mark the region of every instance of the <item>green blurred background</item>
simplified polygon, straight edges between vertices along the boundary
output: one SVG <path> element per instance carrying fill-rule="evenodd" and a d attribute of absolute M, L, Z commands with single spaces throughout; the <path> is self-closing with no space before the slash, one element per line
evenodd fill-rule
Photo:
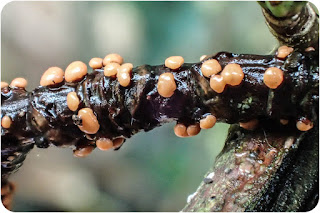
<path fill-rule="evenodd" d="M 29 84 L 27 88 L 31 90 L 39 85 L 40 76 L 49 66 L 59 66 L 64 69 L 71 61 L 80 60 L 87 62 L 93 57 L 103 57 L 107 54 L 113 52 L 121 54 L 126 62 L 130 62 L 137 66 L 143 64 L 163 64 L 167 57 L 173 55 L 182 55 L 186 62 L 198 62 L 201 55 L 224 51 L 244 53 L 267 54 L 275 48 L 276 41 L 266 27 L 259 5 L 255 2 L 194 2 L 10 2 L 2 9 L 1 50 L 1 80 L 9 82 L 16 77 L 25 77 Z M 119 151 L 101 151 L 97 149 L 88 157 L 84 159 L 74 158 L 71 150 L 52 147 L 48 149 L 34 149 L 28 156 L 23 167 L 12 178 L 17 185 L 13 211 L 180 211 L 186 203 L 187 196 L 195 191 L 222 148 L 227 132 L 228 124 L 217 124 L 212 130 L 204 130 L 196 137 L 184 139 L 178 138 L 173 133 L 173 122 L 147 133 L 142 132 L 129 139 Z"/>

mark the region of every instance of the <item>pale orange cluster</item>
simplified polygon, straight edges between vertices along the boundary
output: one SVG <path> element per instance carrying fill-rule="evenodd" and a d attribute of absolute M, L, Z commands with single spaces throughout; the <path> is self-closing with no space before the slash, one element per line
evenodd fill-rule
<path fill-rule="evenodd" d="M 292 47 L 284 46 L 286 45 L 282 46 L 281 46 L 278 48 L 277 55 L 278 58 L 283 59 L 287 57 L 288 55 L 292 53 L 294 49 Z"/>
<path fill-rule="evenodd" d="M 222 93 L 227 85 L 235 86 L 240 85 L 244 78 L 244 74 L 242 69 L 240 65 L 239 64 L 231 63 L 225 66 L 223 70 L 222 69 L 221 65 L 219 64 L 218 60 L 214 59 L 210 59 L 203 62 L 201 67 L 201 71 L 204 77 L 210 78 L 210 85 L 211 89 L 218 93 Z M 205 57 L 202 56 L 199 60 L 203 60 Z"/>
<path fill-rule="evenodd" d="M 215 124 L 217 120 L 216 117 L 210 114 L 208 115 L 207 115 L 202 119 L 201 119 L 199 123 L 197 123 L 190 125 L 186 126 L 185 124 L 180 123 L 176 124 L 174 128 L 174 132 L 176 135 L 176 136 L 184 138 L 187 137 L 195 136 L 200 133 L 201 129 L 208 129 L 212 128 Z"/>
<path fill-rule="evenodd" d="M 197 135 L 201 130 L 201 129 L 198 123 L 190 125 L 188 127 L 181 123 L 177 124 L 176 124 L 174 128 L 174 133 L 179 137 L 189 137 Z"/>
<path fill-rule="evenodd" d="M 112 140 L 108 138 L 100 138 L 96 141 L 96 145 L 100 150 L 104 151 L 112 149 L 116 149 L 120 147 L 123 143 L 124 142 L 124 138 L 120 137 L 117 138 L 113 140 Z"/>
<path fill-rule="evenodd" d="M 167 72 L 160 75 L 158 80 L 157 89 L 158 93 L 163 97 L 168 98 L 172 96 L 177 87 L 174 77 L 175 76 L 171 73 Z M 184 58 L 180 56 L 170 56 L 172 57 L 168 57 L 165 61 L 165 66 L 173 70 L 177 70 L 178 69 L 182 66 L 184 62 Z"/>
<path fill-rule="evenodd" d="M 103 60 L 104 70 L 104 74 L 106 77 L 117 78 L 118 81 L 120 85 L 124 87 L 128 87 L 130 85 L 131 81 L 132 72 L 133 66 L 131 63 L 127 63 L 123 64 L 123 58 L 118 54 L 112 53 L 114 54 L 108 54 Z"/>

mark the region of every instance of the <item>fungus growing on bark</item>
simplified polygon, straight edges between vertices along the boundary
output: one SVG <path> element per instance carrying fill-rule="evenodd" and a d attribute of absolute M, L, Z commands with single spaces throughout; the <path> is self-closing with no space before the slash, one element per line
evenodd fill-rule
<path fill-rule="evenodd" d="M 222 93 L 224 91 L 226 84 L 222 76 L 220 75 L 213 75 L 212 77 L 211 75 L 210 81 L 210 85 L 211 89 L 218 93 Z"/>
<path fill-rule="evenodd" d="M 165 66 L 169 68 L 174 70 L 179 68 L 180 67 L 181 67 L 184 62 L 184 58 L 180 56 L 170 56 L 172 57 L 168 57 L 165 61 Z"/>
<path fill-rule="evenodd" d="M 69 92 L 67 96 L 67 102 L 68 108 L 72 111 L 76 111 L 78 109 L 80 102 L 80 101 L 76 93 L 77 92 Z"/>
<path fill-rule="evenodd" d="M 65 78 L 66 82 L 76 82 L 80 81 L 86 76 L 87 72 L 87 65 L 84 63 L 80 61 L 75 61 L 68 65 L 68 66 L 65 71 Z"/>
<path fill-rule="evenodd" d="M 93 134 L 97 133 L 100 127 L 100 125 L 97 119 L 97 118 L 94 114 L 92 109 L 88 108 L 83 108 L 79 110 L 78 114 L 78 118 L 81 119 L 81 125 L 78 125 L 79 129 L 83 132 L 89 134 Z"/>
<path fill-rule="evenodd" d="M 184 124 L 178 123 L 180 124 L 176 124 L 174 128 L 174 132 L 176 136 L 180 137 L 184 138 L 182 137 L 186 137 L 188 136 L 187 132 L 187 128 Z"/>
<path fill-rule="evenodd" d="M 97 148 L 98 148 L 103 151 L 109 150 L 109 149 L 113 148 L 114 144 L 113 146 L 113 141 L 108 138 L 99 138 L 96 142 L 96 144 Z"/>
<path fill-rule="evenodd" d="M 12 87 L 25 88 L 27 85 L 27 80 L 23 78 L 20 77 L 18 78 L 13 79 L 11 83 L 10 82 L 10 87 Z"/>
<path fill-rule="evenodd" d="M 94 147 L 92 146 L 83 146 L 85 147 L 80 147 L 76 148 L 73 152 L 73 155 L 76 157 L 83 158 L 88 156 L 94 149 Z"/>
<path fill-rule="evenodd" d="M 43 86 L 52 86 L 57 85 L 62 82 L 63 82 L 64 78 L 64 73 L 62 69 L 58 67 L 50 67 L 44 72 L 40 80 L 40 85 Z"/>
<path fill-rule="evenodd" d="M 200 128 L 203 129 L 208 129 L 212 128 L 215 124 L 217 120 L 215 116 L 213 115 L 207 115 L 206 117 L 200 120 Z"/>
<path fill-rule="evenodd" d="M 103 67 L 103 59 L 98 57 L 96 57 L 92 58 L 89 62 L 89 66 L 93 69 L 99 69 Z"/>
<path fill-rule="evenodd" d="M 172 73 L 164 73 L 160 75 L 159 78 L 157 86 L 157 90 L 160 95 L 167 98 L 172 96 L 177 87 L 175 81 L 174 77 Z"/>
<path fill-rule="evenodd" d="M 199 134 L 201 130 L 199 123 L 195 123 L 197 124 L 189 125 L 187 128 L 187 135 L 190 136 L 195 136 Z"/>
<path fill-rule="evenodd" d="M 209 77 L 213 75 L 217 74 L 221 71 L 221 67 L 219 63 L 216 59 L 211 59 L 206 61 L 202 64 L 201 69 L 202 74 L 206 77 Z"/>
<path fill-rule="evenodd" d="M 244 74 L 240 65 L 239 64 L 231 63 L 227 65 L 226 65 L 221 73 L 221 77 L 222 76 L 225 83 L 230 85 L 233 86 L 239 85 L 242 81 L 244 77 Z"/>
<path fill-rule="evenodd" d="M 12 121 L 12 120 L 9 116 L 5 115 L 1 120 L 1 125 L 2 127 L 7 129 L 11 127 Z"/>
<path fill-rule="evenodd" d="M 119 54 L 114 53 L 106 55 L 104 59 L 103 60 L 103 65 L 105 66 L 109 63 L 117 63 L 121 65 L 123 63 L 123 59 Z"/>
<path fill-rule="evenodd" d="M 263 79 L 264 82 L 266 86 L 272 89 L 276 89 L 279 85 L 280 86 L 283 81 L 283 71 L 280 69 L 276 67 L 269 67 L 264 74 Z"/>
<path fill-rule="evenodd" d="M 117 78 L 121 86 L 126 87 L 130 85 L 131 79 L 131 75 L 133 67 L 134 66 L 130 63 L 126 63 L 122 65 L 118 68 L 117 74 Z"/>
<path fill-rule="evenodd" d="M 292 47 L 284 46 L 286 45 L 279 47 L 277 53 L 277 57 L 283 59 L 287 57 L 288 55 L 292 53 L 294 49 Z"/>
<path fill-rule="evenodd" d="M 112 77 L 113 75 L 113 77 L 117 75 L 118 69 L 121 66 L 117 63 L 113 62 L 109 63 L 104 67 L 104 75 L 108 77 Z"/>
<path fill-rule="evenodd" d="M 298 122 L 297 120 L 296 126 L 298 130 L 303 131 L 308 131 L 313 128 L 313 121 L 312 123 L 309 119 L 303 118 L 301 118 Z"/>

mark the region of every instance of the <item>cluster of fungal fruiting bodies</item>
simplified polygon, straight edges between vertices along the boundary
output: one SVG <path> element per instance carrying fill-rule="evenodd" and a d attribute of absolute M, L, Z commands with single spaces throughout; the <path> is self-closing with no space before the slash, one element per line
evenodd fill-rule
<path fill-rule="evenodd" d="M 104 125 L 98 122 L 103 119 L 97 111 L 86 102 L 84 95 L 83 89 L 76 89 L 83 87 L 88 84 L 92 85 L 91 78 L 88 74 L 88 68 L 86 64 L 80 61 L 73 62 L 64 70 L 58 67 L 52 67 L 45 71 L 40 80 L 40 85 L 49 89 L 43 91 L 54 91 L 61 87 L 61 92 L 64 88 L 68 88 L 67 93 L 62 96 L 66 100 L 67 112 L 73 126 L 83 132 L 83 135 L 89 140 L 89 144 L 80 146 L 81 142 L 77 143 L 77 149 L 73 152 L 77 156 L 85 156 L 92 151 L 95 146 L 102 150 L 106 150 L 111 148 L 116 149 L 125 141 L 123 135 L 130 136 L 131 133 L 118 135 L 113 137 L 99 134 L 105 134 L 100 127 Z M 158 73 L 150 81 L 156 90 L 152 90 L 152 94 L 156 94 L 157 97 L 161 96 L 159 100 L 166 104 L 170 97 L 172 100 L 183 95 L 190 96 L 184 91 L 180 90 L 184 82 L 180 78 L 186 73 L 192 73 L 207 83 L 211 96 L 222 96 L 227 93 L 226 90 L 239 87 L 247 83 L 247 67 L 238 59 L 229 62 L 223 61 L 225 57 L 232 59 L 232 57 L 239 57 L 228 53 L 221 53 L 214 57 L 201 56 L 201 62 L 193 65 L 185 64 L 182 56 L 173 56 L 166 59 L 164 64 L 156 68 Z M 121 92 L 131 91 L 136 92 L 135 88 L 136 84 L 135 79 L 132 80 L 133 65 L 130 63 L 123 63 L 123 58 L 117 54 L 110 54 L 103 58 L 92 58 L 89 63 L 90 68 L 97 70 L 100 81 L 93 86 L 101 86 L 101 82 L 115 82 L 116 88 L 121 88 Z M 179 116 L 173 118 L 177 119 L 177 123 L 174 129 L 175 134 L 180 137 L 188 137 L 197 135 L 203 129 L 208 129 L 214 126 L 219 116 L 212 111 L 203 108 L 203 111 L 192 118 L 187 115 L 183 117 Z M 271 67 L 264 63 L 265 69 L 259 75 L 263 76 L 264 88 L 271 91 L 279 89 L 284 81 L 286 76 L 282 69 L 287 69 L 275 64 Z M 20 77 L 12 81 L 10 85 L 5 82 L 1 82 L 2 94 L 6 91 L 10 91 L 10 87 L 15 88 L 21 92 L 28 82 Z M 313 127 L 313 123 L 306 118 L 299 118 L 296 123 L 296 127 L 301 131 L 307 131 Z M 288 47 L 280 47 L 276 56 L 276 61 L 285 61 L 293 49 Z M 14 118 L 9 114 L 2 114 L 1 127 L 8 130 L 15 122 Z M 249 130 L 254 130 L 259 124 L 258 119 L 250 120 L 239 120 L 242 128 Z M 284 125 L 288 124 L 289 120 L 285 117 L 280 119 L 280 123 Z M 196 107 L 206 107 L 200 100 L 199 105 L 193 105 Z M 143 68 L 150 72 L 153 68 Z M 305 51 L 313 51 L 312 47 Z M 139 125 L 139 130 L 144 128 Z M 148 97 L 141 97 L 149 100 Z M 191 97 L 196 97 L 193 93 Z M 243 60 L 251 60 L 247 58 Z M 61 85 L 66 84 L 66 87 Z"/>
<path fill-rule="evenodd" d="M 201 129 L 207 129 L 211 128 L 215 125 L 216 121 L 216 117 L 210 114 L 207 114 L 198 122 L 193 123 L 189 125 L 182 123 L 177 123 L 174 128 L 174 132 L 176 136 L 184 138 L 198 135 L 200 133 Z M 170 98 L 174 93 L 177 87 L 173 74 L 169 72 L 162 73 L 159 77 L 157 85 L 157 90 L 160 95 L 165 98 Z M 172 57 L 168 57 L 165 61 L 165 66 L 170 69 L 174 72 L 179 72 L 179 68 L 183 65 L 184 61 L 184 58 L 180 56 L 170 56 Z"/>

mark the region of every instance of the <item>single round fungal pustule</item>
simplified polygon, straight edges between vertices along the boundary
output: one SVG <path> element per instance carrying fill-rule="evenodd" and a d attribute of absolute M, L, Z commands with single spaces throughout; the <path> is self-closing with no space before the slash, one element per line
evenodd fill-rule
<path fill-rule="evenodd" d="M 264 82 L 266 86 L 272 89 L 275 89 L 279 87 L 283 81 L 284 77 L 283 75 L 284 75 L 282 70 L 276 67 L 269 67 L 264 74 L 263 79 Z"/>
<path fill-rule="evenodd" d="M 294 49 L 291 47 L 286 46 L 282 46 L 278 48 L 277 53 L 277 57 L 281 59 L 283 59 L 287 57 L 288 55 L 292 53 Z"/>
<path fill-rule="evenodd" d="M 115 77 L 117 75 L 118 69 L 121 66 L 117 63 L 111 62 L 113 63 L 108 63 L 104 68 L 104 75 L 107 77 Z"/>
<path fill-rule="evenodd" d="M 168 57 L 165 61 L 165 66 L 169 68 L 174 70 L 180 68 L 184 62 L 184 58 L 181 56 L 170 56 L 172 57 Z"/>
<path fill-rule="evenodd" d="M 200 128 L 203 129 L 208 129 L 212 128 L 215 124 L 217 120 L 215 116 L 213 115 L 207 115 L 206 117 L 200 120 Z"/>
<path fill-rule="evenodd" d="M 301 119 L 297 121 L 296 126 L 298 130 L 303 131 L 307 131 L 313 128 L 313 121 L 312 123 L 309 119 L 305 118 L 301 118 Z"/>
<path fill-rule="evenodd" d="M 174 128 L 174 132 L 176 136 L 184 138 L 184 137 L 188 137 L 187 128 L 184 124 L 178 123 L 180 124 L 176 124 Z"/>
<path fill-rule="evenodd" d="M 109 63 L 117 63 L 121 65 L 123 63 L 123 59 L 119 54 L 114 53 L 106 55 L 104 59 L 103 60 L 103 66 L 105 66 Z"/>
<path fill-rule="evenodd" d="M 87 74 L 87 65 L 84 63 L 80 61 L 75 61 L 68 65 L 68 66 L 65 71 L 65 78 L 66 82 L 77 82 L 82 80 Z"/>
<path fill-rule="evenodd" d="M 189 125 L 187 128 L 187 135 L 190 136 L 195 136 L 199 134 L 201 130 L 199 123 L 195 123 L 197 124 Z"/>
<path fill-rule="evenodd" d="M 221 75 L 223 78 L 225 83 L 231 85 L 231 86 L 235 86 L 240 85 L 242 81 L 244 78 L 244 74 L 242 69 L 240 65 L 238 64 L 233 63 L 226 65 L 221 73 Z"/>
<path fill-rule="evenodd" d="M 96 116 L 94 114 L 92 109 L 88 108 L 83 108 L 78 111 L 78 118 L 82 119 L 81 120 L 81 125 L 78 125 L 79 129 L 83 132 L 89 134 L 93 134 L 97 133 L 100 127 L 100 125 L 98 121 Z"/>
<path fill-rule="evenodd" d="M 117 149 L 121 147 L 125 140 L 125 138 L 121 137 L 119 137 L 113 140 L 113 149 Z"/>
<path fill-rule="evenodd" d="M 12 121 L 12 120 L 9 116 L 5 115 L 1 120 L 1 126 L 6 129 L 9 129 L 11 127 Z"/>
<path fill-rule="evenodd" d="M 10 85 L 6 82 L 1 81 L 1 89 L 9 86 Z"/>
<path fill-rule="evenodd" d="M 103 67 L 103 59 L 98 57 L 96 57 L 92 58 L 89 62 L 89 66 L 93 69 L 99 69 Z"/>
<path fill-rule="evenodd" d="M 239 123 L 240 127 L 241 127 L 247 130 L 253 130 L 257 128 L 259 123 L 259 120 L 257 119 L 253 119 L 247 122 L 241 122 Z"/>
<path fill-rule="evenodd" d="M 10 82 L 10 87 L 12 87 L 25 88 L 27 85 L 27 80 L 23 78 L 20 77 L 18 78 L 13 79 L 11 83 Z"/>
<path fill-rule="evenodd" d="M 217 74 L 222 70 L 221 66 L 217 60 L 215 59 L 211 59 L 206 61 L 202 64 L 201 69 L 202 74 L 206 77 L 209 77 L 213 75 Z"/>
<path fill-rule="evenodd" d="M 210 85 L 211 89 L 218 93 L 222 93 L 224 91 L 226 84 L 222 76 L 220 75 L 213 75 L 212 77 L 211 75 L 210 81 Z"/>
<path fill-rule="evenodd" d="M 70 92 L 69 94 L 68 92 L 67 99 L 67 104 L 68 108 L 72 111 L 76 111 L 78 109 L 80 102 L 80 98 L 79 100 L 78 96 L 76 92 Z"/>
<path fill-rule="evenodd" d="M 73 155 L 76 157 L 83 158 L 88 156 L 94 149 L 94 147 L 92 146 L 86 146 L 84 147 L 79 147 L 75 150 L 73 151 Z"/>
<path fill-rule="evenodd" d="M 175 82 L 174 75 L 171 73 L 164 73 L 160 75 L 158 80 L 157 89 L 158 93 L 163 97 L 167 98 L 171 97 L 174 93 L 175 89 L 176 91 L 177 86 Z"/>
<path fill-rule="evenodd" d="M 64 72 L 61 68 L 57 67 L 50 67 L 44 72 L 40 80 L 40 85 L 43 86 L 52 86 L 60 84 L 64 79 Z"/>
<path fill-rule="evenodd" d="M 107 138 L 99 138 L 96 142 L 96 144 L 97 148 L 98 148 L 103 151 L 109 150 L 109 149 L 113 148 L 114 144 L 113 146 L 113 141 L 111 139 Z"/>
<path fill-rule="evenodd" d="M 305 50 L 305 52 L 308 52 L 315 51 L 315 48 L 311 46 L 309 48 L 308 46 Z"/>

